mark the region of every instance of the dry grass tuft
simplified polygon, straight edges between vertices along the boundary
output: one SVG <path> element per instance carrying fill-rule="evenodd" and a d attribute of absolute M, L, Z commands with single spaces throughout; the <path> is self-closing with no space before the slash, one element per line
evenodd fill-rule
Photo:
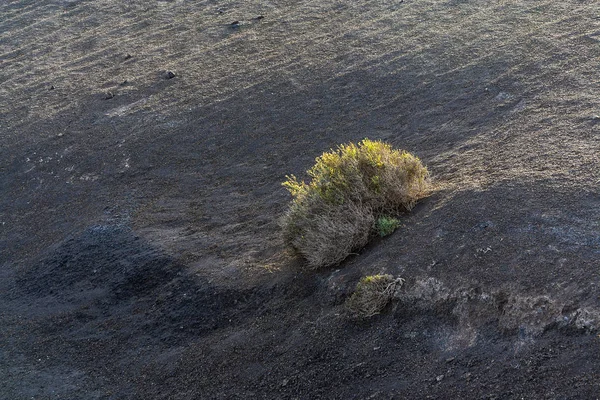
<path fill-rule="evenodd" d="M 352 143 L 339 146 L 337 150 L 324 153 L 316 159 L 316 164 L 307 172 L 311 179 L 309 183 L 303 182 L 291 174 L 283 184 L 293 196 L 292 202 L 282 221 L 285 242 L 304 258 L 311 269 L 338 264 L 354 251 L 366 245 L 371 235 L 377 232 L 381 235 L 390 234 L 398 225 L 397 220 L 388 216 L 410 210 L 420 198 L 424 197 L 429 188 L 428 172 L 419 159 L 407 152 L 394 149 L 384 142 L 365 139 L 357 145 Z"/>
<path fill-rule="evenodd" d="M 403 278 L 395 278 L 391 275 L 373 275 L 364 277 L 359 281 L 353 294 L 346 302 L 346 306 L 352 315 L 358 318 L 367 318 L 379 314 L 392 299 L 396 290 L 403 284 Z"/>

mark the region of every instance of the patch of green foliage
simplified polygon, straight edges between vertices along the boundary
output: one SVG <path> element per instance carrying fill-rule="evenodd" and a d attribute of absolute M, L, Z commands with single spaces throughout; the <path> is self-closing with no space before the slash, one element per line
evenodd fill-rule
<path fill-rule="evenodd" d="M 376 222 L 376 229 L 378 234 L 382 237 L 387 236 L 393 233 L 396 229 L 400 227 L 400 221 L 396 218 L 385 216 L 381 216 L 383 217 L 378 218 Z"/>

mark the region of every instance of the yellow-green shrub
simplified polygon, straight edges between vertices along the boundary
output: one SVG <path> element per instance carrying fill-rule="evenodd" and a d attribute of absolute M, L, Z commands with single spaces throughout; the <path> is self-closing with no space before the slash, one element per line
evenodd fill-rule
<path fill-rule="evenodd" d="M 423 197 L 428 188 L 428 172 L 419 159 L 407 152 L 394 149 L 386 143 L 365 139 L 358 144 L 348 143 L 318 157 L 315 164 L 308 172 L 310 179 L 308 183 L 299 180 L 291 174 L 283 184 L 290 192 L 293 198 L 289 208 L 282 221 L 285 242 L 306 259 L 310 269 L 339 263 L 352 252 L 364 246 L 376 228 L 375 223 L 379 218 L 410 210 L 418 199 Z"/>
<path fill-rule="evenodd" d="M 354 293 L 350 296 L 346 302 L 346 306 L 350 313 L 359 318 L 368 318 L 381 312 L 393 297 L 397 288 L 401 287 L 403 280 L 402 278 L 395 278 L 391 275 L 384 275 L 379 274 L 364 277 L 358 282 Z"/>

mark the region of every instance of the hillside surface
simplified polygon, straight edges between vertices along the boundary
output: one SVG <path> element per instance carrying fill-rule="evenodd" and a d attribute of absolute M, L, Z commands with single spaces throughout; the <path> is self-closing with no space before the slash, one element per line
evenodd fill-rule
<path fill-rule="evenodd" d="M 600 4 L 595 0 L 356 0 L 352 1 L 164 0 L 4 0 L 0 8 L 0 399 L 398 399 L 407 398 L 590 399 L 600 394 L 600 74 Z M 403 226 L 391 236 L 377 240 L 335 268 L 308 273 L 284 247 L 277 222 L 291 198 L 281 184 L 287 174 L 302 176 L 317 156 L 340 143 L 378 138 L 419 156 L 431 172 L 436 191 L 402 219 Z M 398 296 L 382 314 L 362 322 L 347 318 L 343 304 L 362 275 L 384 272 L 407 279 Z"/>

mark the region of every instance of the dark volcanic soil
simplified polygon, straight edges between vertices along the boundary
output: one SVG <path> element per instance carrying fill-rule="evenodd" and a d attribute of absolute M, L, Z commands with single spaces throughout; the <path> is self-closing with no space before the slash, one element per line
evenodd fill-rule
<path fill-rule="evenodd" d="M 8 0 L 0 4 L 0 399 L 216 399 L 557 398 L 590 399 L 600 394 L 600 296 L 600 155 L 600 7 L 596 1 L 495 0 L 223 1 Z M 380 139 L 418 155 L 431 170 L 436 191 L 402 219 L 403 226 L 391 236 L 377 240 L 336 268 L 308 273 L 283 247 L 277 221 L 290 199 L 281 183 L 289 173 L 301 176 L 318 155 L 337 144 L 366 138 Z M 386 272 L 407 280 L 383 314 L 360 322 L 345 315 L 344 302 L 361 276 Z"/>

